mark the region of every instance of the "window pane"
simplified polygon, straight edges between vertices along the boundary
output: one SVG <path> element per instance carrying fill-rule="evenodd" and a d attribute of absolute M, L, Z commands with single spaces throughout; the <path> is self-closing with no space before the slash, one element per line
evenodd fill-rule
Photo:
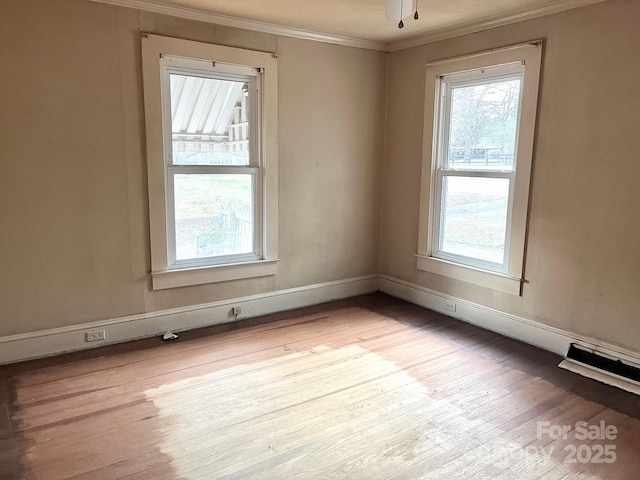
<path fill-rule="evenodd" d="M 451 88 L 451 107 L 448 137 L 448 157 L 447 168 L 483 170 L 513 170 L 514 162 L 520 93 L 520 78 L 473 85 L 456 87 Z"/>
<path fill-rule="evenodd" d="M 175 174 L 174 180 L 176 253 L 176 260 L 183 260 L 224 255 L 251 253 L 253 249 L 253 191 L 251 174 Z"/>
<path fill-rule="evenodd" d="M 170 74 L 173 165 L 249 165 L 249 123 L 248 100 L 249 82 L 233 81 L 174 74 Z"/>
<path fill-rule="evenodd" d="M 443 206 L 440 248 L 442 252 L 500 264 L 504 264 L 509 188 L 509 179 L 458 177 L 443 177 Z"/>

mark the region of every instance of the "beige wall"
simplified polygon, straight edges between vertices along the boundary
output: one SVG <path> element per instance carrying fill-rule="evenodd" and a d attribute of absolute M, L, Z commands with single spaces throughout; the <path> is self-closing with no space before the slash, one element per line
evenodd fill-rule
<path fill-rule="evenodd" d="M 640 82 L 640 29 L 637 22 L 640 17 L 640 2 L 633 0 L 611 0 L 604 3 L 481 33 L 397 52 L 390 55 L 387 146 L 383 177 L 383 207 L 380 267 L 381 272 L 449 294 L 564 329 L 610 342 L 638 351 L 640 347 L 640 214 L 637 185 L 640 180 Z M 537 136 L 534 159 L 528 252 L 526 258 L 526 283 L 523 297 L 510 296 L 417 270 L 415 266 L 421 162 L 425 64 L 433 60 L 456 56 L 539 38 L 545 41 Z"/>
<path fill-rule="evenodd" d="M 78 0 L 0 0 L 0 149 L 0 336 L 45 329 L 376 273 L 383 273 L 544 323 L 639 350 L 640 273 L 640 222 L 636 190 L 640 174 L 640 96 L 637 91 L 640 68 L 638 57 L 640 1 L 616 0 L 448 41 L 385 54 L 220 27 Z M 279 53 L 280 271 L 276 277 L 190 287 L 157 292 L 150 291 L 146 176 L 139 31 Z M 534 166 L 524 297 L 513 297 L 426 273 L 415 269 L 424 90 L 424 65 L 429 61 L 539 38 L 546 39 Z"/>
<path fill-rule="evenodd" d="M 0 99 L 0 267 L 0 336 L 68 325 L 377 273 L 381 169 L 383 148 L 386 54 L 225 28 L 79 0 L 0 0 Z M 148 32 L 259 50 L 275 51 L 279 56 L 280 273 L 274 277 L 152 292 L 148 276 L 150 265 L 139 30 Z"/>

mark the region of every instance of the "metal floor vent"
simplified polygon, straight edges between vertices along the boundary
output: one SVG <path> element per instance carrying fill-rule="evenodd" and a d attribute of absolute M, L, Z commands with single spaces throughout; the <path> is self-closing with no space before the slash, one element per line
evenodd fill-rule
<path fill-rule="evenodd" d="M 571 344 L 565 358 L 560 362 L 559 367 L 581 375 L 619 388 L 640 395 L 640 366 L 636 365 L 629 361 L 614 357 L 608 354 L 575 344 Z"/>

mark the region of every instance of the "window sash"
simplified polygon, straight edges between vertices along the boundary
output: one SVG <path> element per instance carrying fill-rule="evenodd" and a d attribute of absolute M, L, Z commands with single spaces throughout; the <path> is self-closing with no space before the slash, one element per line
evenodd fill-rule
<path fill-rule="evenodd" d="M 256 261 L 263 258 L 262 173 L 260 168 L 261 156 L 258 146 L 260 135 L 260 105 L 259 90 L 260 70 L 248 67 L 209 62 L 201 60 L 170 56 L 163 56 L 161 60 L 162 88 L 163 130 L 165 159 L 165 202 L 167 221 L 167 269 L 172 270 Z M 248 120 L 249 124 L 249 166 L 225 165 L 174 165 L 173 160 L 172 102 L 170 80 L 171 75 L 195 76 L 207 79 L 248 82 L 249 92 Z M 251 174 L 252 192 L 252 252 L 246 253 L 220 255 L 177 260 L 175 190 L 175 175 L 184 174 L 219 174 Z"/>
<path fill-rule="evenodd" d="M 515 172 L 454 171 L 439 169 L 436 172 L 436 192 L 434 196 L 432 217 L 433 223 L 431 234 L 432 256 L 444 260 L 500 273 L 506 273 L 508 269 L 511 239 L 511 230 Z M 444 180 L 447 177 L 502 179 L 508 179 L 509 187 L 503 261 L 502 263 L 496 263 L 481 259 L 448 252 L 443 250 L 444 234 L 444 219 L 445 211 L 443 202 L 444 190 Z"/>
<path fill-rule="evenodd" d="M 215 265 L 229 264 L 254 261 L 262 259 L 263 255 L 262 240 L 263 236 L 262 225 L 262 212 L 260 208 L 262 194 L 261 189 L 261 171 L 258 167 L 235 166 L 170 166 L 167 170 L 166 206 L 167 216 L 167 242 L 168 266 L 169 270 Z M 214 175 L 251 174 L 252 196 L 252 217 L 253 229 L 252 252 L 247 252 L 178 260 L 176 250 L 176 220 L 175 197 L 175 176 L 183 174 Z"/>
<path fill-rule="evenodd" d="M 262 113 L 261 108 L 262 103 L 260 98 L 262 73 L 260 69 L 179 57 L 163 55 L 161 59 L 161 72 L 162 78 L 161 87 L 163 132 L 165 157 L 164 161 L 166 166 L 173 165 L 173 143 L 170 76 L 175 75 L 195 76 L 207 79 L 245 82 L 249 82 L 249 114 L 248 118 L 249 126 L 249 165 L 257 167 L 262 166 L 262 153 L 260 147 Z"/>
<path fill-rule="evenodd" d="M 474 169 L 470 166 L 458 169 L 466 172 L 479 171 L 501 172 L 508 171 L 515 172 L 517 167 L 518 133 L 520 129 L 520 121 L 522 113 L 522 105 L 524 74 L 524 64 L 520 62 L 478 69 L 471 71 L 440 76 L 437 83 L 440 94 L 436 102 L 436 107 L 439 113 L 437 121 L 437 142 L 436 165 L 438 169 L 456 170 L 456 168 L 449 165 L 449 161 L 452 100 L 452 91 L 456 88 L 485 85 L 503 81 L 520 80 L 520 89 L 518 101 L 518 116 L 516 124 L 516 135 L 514 147 L 514 157 L 513 164 L 510 169 Z"/>
<path fill-rule="evenodd" d="M 518 79 L 521 83 L 518 104 L 518 113 L 514 151 L 518 152 L 517 137 L 520 124 L 524 65 L 521 61 L 512 63 L 440 76 L 437 83 L 437 89 L 440 94 L 436 102 L 436 107 L 439 114 L 436 119 L 437 133 L 436 165 L 434 186 L 435 190 L 431 203 L 429 233 L 432 257 L 472 267 L 504 274 L 508 271 L 510 254 L 511 232 L 515 180 L 517 164 L 517 155 L 514 156 L 513 164 L 510 169 L 475 169 L 470 166 L 458 169 L 450 165 L 449 160 L 452 99 L 453 88 L 482 85 Z M 444 177 L 486 178 L 505 179 L 509 180 L 509 188 L 503 261 L 499 263 L 443 251 L 444 235 Z"/>

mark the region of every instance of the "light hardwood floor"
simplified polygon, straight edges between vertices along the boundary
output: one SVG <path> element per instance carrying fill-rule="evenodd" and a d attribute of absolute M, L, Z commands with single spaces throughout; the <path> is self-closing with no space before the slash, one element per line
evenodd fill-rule
<path fill-rule="evenodd" d="M 341 479 L 636 479 L 640 474 L 640 398 L 556 368 L 559 357 L 379 293 L 218 327 L 183 333 L 178 341 L 167 343 L 152 339 L 0 368 L 0 478 L 13 479 L 300 479 L 336 478 Z M 603 424 L 617 429 L 616 439 L 579 439 L 575 426 L 581 420 L 592 429 Z M 555 439 L 540 427 L 573 426 L 566 439 Z M 614 463 L 592 463 L 610 457 Z"/>

